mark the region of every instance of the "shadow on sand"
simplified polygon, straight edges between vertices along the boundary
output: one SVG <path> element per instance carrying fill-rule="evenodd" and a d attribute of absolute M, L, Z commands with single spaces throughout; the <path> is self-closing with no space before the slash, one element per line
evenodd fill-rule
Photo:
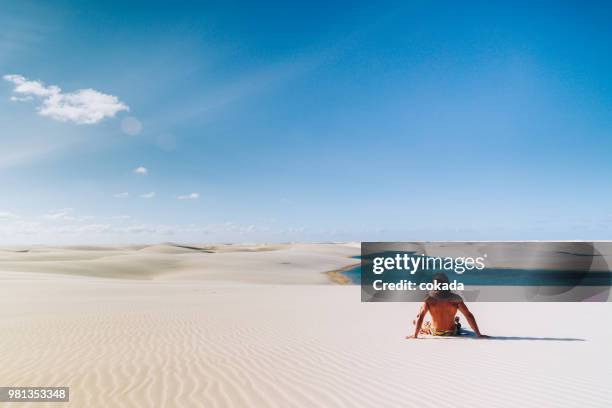
<path fill-rule="evenodd" d="M 502 340 L 525 341 L 549 341 L 572 342 L 582 342 L 587 340 L 580 338 L 554 337 L 535 337 L 513 336 L 489 336 L 489 337 L 477 340 Z M 460 335 L 456 337 L 463 338 L 468 338 L 477 339 L 474 332 L 466 330 L 462 330 Z"/>
<path fill-rule="evenodd" d="M 492 336 L 487 339 L 492 340 L 518 340 L 541 341 L 551 341 L 578 342 L 582 342 L 587 340 L 580 338 L 566 338 L 544 337 L 531 337 L 509 336 Z"/>

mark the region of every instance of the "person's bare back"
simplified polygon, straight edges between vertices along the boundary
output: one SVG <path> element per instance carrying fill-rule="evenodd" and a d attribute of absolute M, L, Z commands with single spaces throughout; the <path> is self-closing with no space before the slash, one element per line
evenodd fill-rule
<path fill-rule="evenodd" d="M 440 300 L 435 298 L 429 297 L 424 301 L 427 305 L 427 310 L 431 317 L 431 326 L 436 330 L 440 330 L 447 331 L 452 330 L 456 327 L 455 317 L 460 304 L 463 302 L 460 296 L 455 295 L 451 299 L 445 300 Z"/>
<path fill-rule="evenodd" d="M 458 324 L 456 318 L 457 311 L 461 311 L 478 338 L 487 337 L 481 333 L 474 317 L 465 304 L 460 296 L 449 291 L 440 291 L 438 292 L 431 292 L 426 298 L 422 304 L 416 319 L 413 323 L 415 326 L 414 334 L 406 338 L 417 338 L 419 334 L 428 334 L 441 336 L 458 335 Z M 438 274 L 434 276 L 434 282 L 444 282 L 448 283 L 448 278 L 443 274 Z M 427 322 L 425 329 L 422 324 L 427 313 L 431 314 L 431 322 Z"/>

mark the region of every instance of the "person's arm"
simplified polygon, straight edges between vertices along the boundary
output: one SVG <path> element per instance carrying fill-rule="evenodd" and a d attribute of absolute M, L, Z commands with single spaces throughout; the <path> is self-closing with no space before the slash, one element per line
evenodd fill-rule
<path fill-rule="evenodd" d="M 413 335 L 411 336 L 406 337 L 408 338 L 417 338 L 422 326 L 423 322 L 425 316 L 428 311 L 428 305 L 425 301 L 421 306 L 421 307 L 417 316 L 417 319 L 415 325 L 415 330 Z"/>
<path fill-rule="evenodd" d="M 460 312 L 464 315 L 472 329 L 473 329 L 477 336 L 478 337 L 482 337 L 484 338 L 489 336 L 487 336 L 482 334 L 479 329 L 476 321 L 474 316 L 463 302 L 461 302 L 458 306 Z"/>

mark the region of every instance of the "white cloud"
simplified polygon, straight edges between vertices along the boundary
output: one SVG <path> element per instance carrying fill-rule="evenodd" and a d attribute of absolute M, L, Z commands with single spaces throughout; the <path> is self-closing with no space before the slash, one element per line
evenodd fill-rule
<path fill-rule="evenodd" d="M 13 213 L 5 211 L 0 211 L 0 219 L 15 219 L 19 217 Z"/>
<path fill-rule="evenodd" d="M 263 226 L 249 225 L 247 226 L 234 223 L 234 222 L 229 221 L 222 224 L 213 224 L 205 226 L 201 229 L 201 232 L 211 234 L 218 234 L 227 233 L 243 235 L 248 234 L 263 232 L 267 232 L 271 231 L 271 228 L 267 226 Z"/>
<path fill-rule="evenodd" d="M 196 192 L 184 195 L 181 195 L 177 196 L 177 199 L 180 200 L 194 200 L 199 198 L 200 197 L 199 193 L 194 193 Z"/>
<path fill-rule="evenodd" d="M 26 96 L 35 96 L 45 98 L 62 92 L 60 88 L 56 86 L 45 86 L 41 81 L 31 81 L 20 75 L 13 74 L 11 75 L 4 75 L 2 79 L 11 82 L 15 85 L 13 92 Z"/>
<path fill-rule="evenodd" d="M 174 236 L 185 242 L 195 242 L 207 235 L 213 234 L 217 239 L 233 241 L 269 234 L 279 236 L 283 231 L 274 230 L 267 226 L 253 225 L 242 225 L 231 222 L 205 225 L 195 224 L 163 224 L 140 222 L 133 222 L 127 215 L 100 216 L 96 217 L 100 222 L 86 222 L 90 217 L 82 217 L 73 215 L 76 210 L 65 209 L 48 212 L 48 217 L 39 218 L 35 221 L 22 218 L 0 222 L 0 242 L 31 243 L 31 236 L 35 235 L 37 242 L 87 243 L 102 242 L 115 244 L 119 242 L 151 242 L 167 240 L 166 236 Z"/>
<path fill-rule="evenodd" d="M 302 234 L 305 232 L 305 228 L 303 227 L 291 227 L 284 230 L 283 233 L 294 234 Z"/>
<path fill-rule="evenodd" d="M 148 169 L 142 166 L 138 167 L 133 170 L 133 173 L 143 175 L 147 175 L 148 173 Z"/>
<path fill-rule="evenodd" d="M 13 92 L 18 95 L 11 96 L 12 101 L 22 102 L 36 98 L 41 101 L 37 109 L 39 114 L 63 122 L 72 122 L 78 124 L 96 124 L 106 118 L 111 118 L 121 111 L 129 111 L 129 107 L 119 100 L 116 96 L 105 94 L 93 89 L 81 89 L 66 94 L 56 85 L 45 86 L 41 81 L 29 80 L 21 75 L 3 75 L 3 79 L 15 85 Z"/>
<path fill-rule="evenodd" d="M 125 198 L 129 196 L 129 193 L 127 192 L 122 192 L 120 193 L 114 194 L 114 196 L 112 197 L 119 198 Z"/>
<path fill-rule="evenodd" d="M 117 215 L 113 216 L 110 216 L 109 219 L 114 220 L 126 220 L 131 218 L 131 216 L 127 215 Z"/>
<path fill-rule="evenodd" d="M 11 96 L 10 99 L 11 101 L 18 102 L 24 102 L 33 100 L 33 97 L 31 96 L 19 97 L 15 96 Z"/>
<path fill-rule="evenodd" d="M 112 232 L 112 225 L 108 224 L 86 224 L 82 225 L 67 225 L 58 228 L 54 231 L 61 234 L 65 233 L 70 234 L 97 233 Z"/>
<path fill-rule="evenodd" d="M 156 193 L 154 192 L 148 192 L 150 193 L 141 194 L 140 197 L 144 199 L 149 199 L 155 197 Z"/>
<path fill-rule="evenodd" d="M 180 226 L 164 225 L 139 224 L 141 225 L 131 225 L 127 227 L 123 228 L 118 228 L 117 231 L 119 232 L 131 234 L 148 234 L 169 235 L 173 235 L 177 231 L 176 228 L 180 228 Z"/>
<path fill-rule="evenodd" d="M 74 210 L 71 208 L 63 208 L 65 209 L 51 210 L 46 214 L 42 216 L 43 219 L 51 221 L 63 221 L 80 222 L 89 221 L 95 218 L 94 216 L 86 215 L 74 215 Z"/>
<path fill-rule="evenodd" d="M 48 213 L 43 216 L 44 219 L 51 220 L 74 220 L 74 217 L 70 215 L 72 213 L 73 209 L 69 208 L 64 208 L 66 209 L 52 210 L 48 212 Z"/>

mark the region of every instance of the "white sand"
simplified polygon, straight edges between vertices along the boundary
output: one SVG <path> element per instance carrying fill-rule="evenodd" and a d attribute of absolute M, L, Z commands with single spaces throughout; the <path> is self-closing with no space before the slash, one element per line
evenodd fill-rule
<path fill-rule="evenodd" d="M 45 385 L 71 386 L 71 404 L 20 404 L 11 406 L 132 407 L 515 407 L 610 407 L 612 400 L 610 381 L 612 375 L 610 303 L 552 304 L 479 303 L 470 305 L 484 332 L 497 336 L 518 337 L 577 338 L 585 341 L 440 339 L 404 340 L 418 305 L 397 303 L 361 303 L 359 287 L 329 284 L 323 271 L 348 265 L 358 250 L 354 246 L 284 245 L 267 252 L 255 247 L 217 248 L 222 253 L 208 254 L 170 247 L 73 250 L 42 248 L 26 254 L 0 253 L 0 385 L 25 386 Z M 107 274 L 115 279 L 98 278 Z"/>

